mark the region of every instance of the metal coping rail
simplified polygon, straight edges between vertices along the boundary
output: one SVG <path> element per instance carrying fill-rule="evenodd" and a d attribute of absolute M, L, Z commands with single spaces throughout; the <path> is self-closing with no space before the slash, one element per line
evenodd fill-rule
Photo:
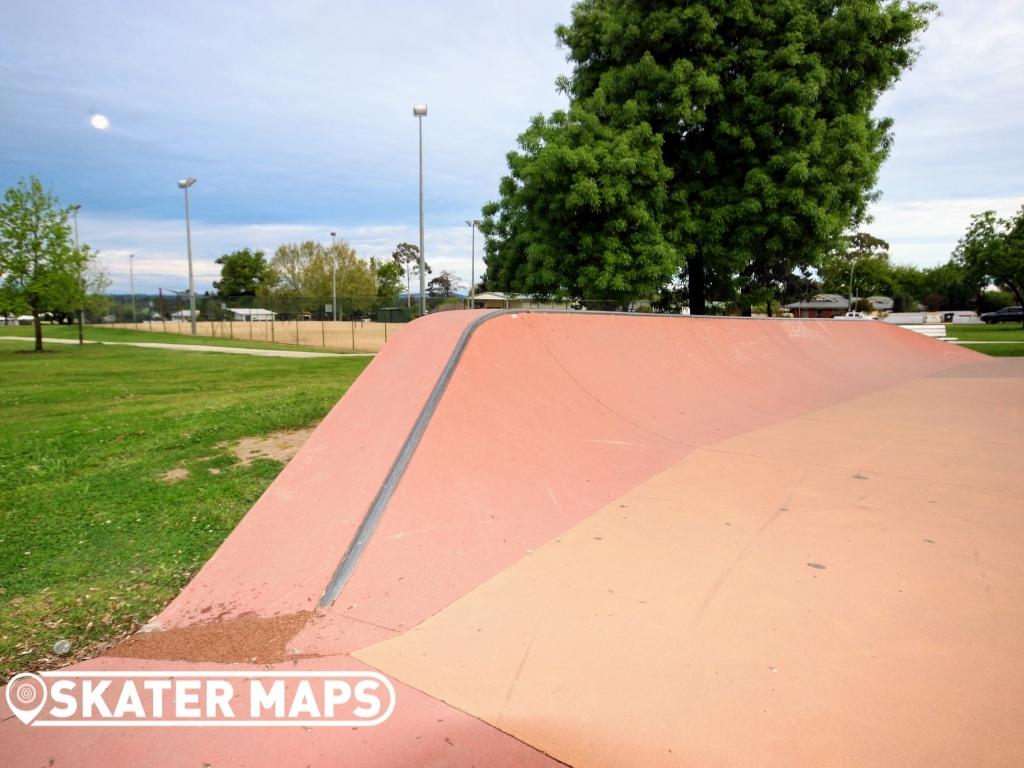
<path fill-rule="evenodd" d="M 333 604 L 355 569 L 362 554 L 373 535 L 423 436 L 449 383 L 470 339 L 477 329 L 486 322 L 505 315 L 532 314 L 562 314 L 578 316 L 609 315 L 636 318 L 731 320 L 775 319 L 780 320 L 821 320 L 825 318 L 763 318 L 704 315 L 679 315 L 663 313 L 644 313 L 595 310 L 586 311 L 531 308 L 509 308 L 490 312 L 472 321 L 463 331 L 448 360 L 383 482 L 361 522 L 354 537 L 335 570 L 318 604 L 319 608 L 328 608 Z"/>

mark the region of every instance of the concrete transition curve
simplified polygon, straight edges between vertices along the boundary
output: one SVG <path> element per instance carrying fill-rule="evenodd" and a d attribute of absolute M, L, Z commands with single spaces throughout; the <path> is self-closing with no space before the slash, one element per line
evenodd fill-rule
<path fill-rule="evenodd" d="M 0 710 L 4 765 L 396 765 L 965 766 L 1024 765 L 1024 474 L 1015 468 L 1024 432 L 1024 368 L 1020 361 L 992 359 L 881 323 L 530 312 L 452 312 L 418 320 L 385 347 L 197 576 L 142 634 L 80 670 L 378 670 L 396 685 L 397 705 L 389 721 L 375 728 L 31 728 Z"/>

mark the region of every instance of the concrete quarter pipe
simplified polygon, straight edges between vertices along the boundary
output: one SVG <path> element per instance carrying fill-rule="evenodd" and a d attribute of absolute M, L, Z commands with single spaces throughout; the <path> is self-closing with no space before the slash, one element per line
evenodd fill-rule
<path fill-rule="evenodd" d="M 92 670 L 199 669 L 378 670 L 395 682 L 398 704 L 388 722 L 370 729 L 35 729 L 9 717 L 0 724 L 5 765 L 523 765 L 848 766 L 1021 765 L 1024 754 L 1024 480 L 1013 464 L 1024 434 L 1024 368 L 1019 361 L 991 359 L 883 324 L 572 313 L 453 312 L 417 320 L 380 353 L 206 566 L 143 635 L 80 668 Z"/>

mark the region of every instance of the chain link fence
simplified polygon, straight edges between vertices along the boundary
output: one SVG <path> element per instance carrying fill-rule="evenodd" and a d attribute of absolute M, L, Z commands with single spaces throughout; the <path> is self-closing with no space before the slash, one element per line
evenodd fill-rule
<path fill-rule="evenodd" d="M 329 297 L 265 296 L 196 296 L 196 336 L 313 347 L 336 351 L 377 352 L 408 322 L 418 315 L 418 297 L 383 300 L 379 297 L 347 296 Z M 110 296 L 107 301 L 85 311 L 85 323 L 92 325 L 186 335 L 192 334 L 188 294 L 177 293 L 169 295 Z M 522 308 L 597 311 L 624 309 L 621 303 L 589 300 L 545 300 L 480 293 L 474 303 L 476 309 L 509 309 Z M 428 313 L 472 309 L 469 298 L 451 297 L 429 297 L 427 303 Z M 645 302 L 633 302 L 626 310 L 640 312 L 679 312 Z"/>

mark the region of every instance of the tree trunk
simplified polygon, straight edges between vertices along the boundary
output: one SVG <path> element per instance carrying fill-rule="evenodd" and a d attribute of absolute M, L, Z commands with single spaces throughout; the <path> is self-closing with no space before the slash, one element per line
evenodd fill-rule
<path fill-rule="evenodd" d="M 688 285 L 691 315 L 706 315 L 705 284 L 704 260 L 702 255 L 696 255 L 687 259 L 688 275 Z"/>
<path fill-rule="evenodd" d="M 770 297 L 767 300 L 767 315 L 769 318 L 773 317 L 772 301 Z"/>
<path fill-rule="evenodd" d="M 34 352 L 43 352 L 43 342 L 41 320 L 37 310 L 33 310 L 32 314 L 33 316 L 33 322 L 35 337 L 35 341 Z"/>

